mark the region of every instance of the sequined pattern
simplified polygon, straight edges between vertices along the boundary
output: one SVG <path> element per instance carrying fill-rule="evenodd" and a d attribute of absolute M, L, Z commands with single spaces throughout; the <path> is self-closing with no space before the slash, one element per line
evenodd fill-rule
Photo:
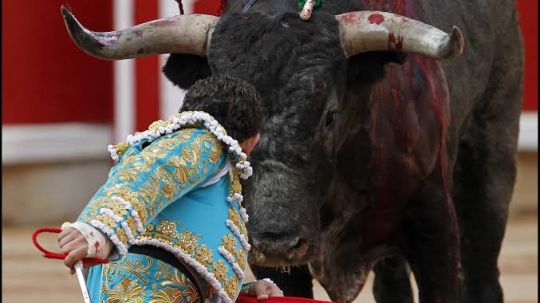
<path fill-rule="evenodd" d="M 92 298 L 94 302 L 130 302 L 143 303 L 147 302 L 154 303 L 168 303 L 172 302 L 195 303 L 202 302 L 197 289 L 185 275 L 172 266 L 155 258 L 134 254 L 129 254 L 118 261 L 103 265 L 102 286 L 99 300 Z"/>
<path fill-rule="evenodd" d="M 140 220 L 144 225 L 176 198 L 180 192 L 191 189 L 208 171 L 209 167 L 217 168 L 215 164 L 219 161 L 222 154 L 222 145 L 216 138 L 207 131 L 194 129 L 185 129 L 182 131 L 162 137 L 137 154 L 132 154 L 122 158 L 115 171 L 104 186 L 99 190 L 80 216 L 80 220 L 88 222 L 94 219 L 102 222 L 113 230 L 116 234 L 124 232 L 121 225 L 112 218 L 99 212 L 101 208 L 106 207 L 112 210 L 114 214 L 126 222 L 130 233 L 137 237 L 137 222 L 131 213 L 123 205 L 111 204 L 110 198 L 117 196 L 128 202 L 137 213 Z M 123 236 L 119 238 L 126 246 L 128 238 Z M 192 248 L 188 246 L 185 248 L 192 252 Z"/>
<path fill-rule="evenodd" d="M 187 264 L 194 267 L 225 302 L 231 302 L 235 300 L 242 281 L 235 273 L 239 267 L 243 270 L 247 268 L 247 251 L 240 244 L 241 240 L 228 224 L 231 222 L 243 238 L 247 238 L 247 230 L 239 214 L 241 199 L 232 200 L 230 204 L 222 197 L 224 203 L 219 210 L 230 221 L 211 224 L 222 224 L 218 236 L 225 235 L 228 242 L 221 243 L 233 257 L 225 258 L 218 252 L 218 247 L 208 247 L 202 235 L 184 228 L 181 220 L 175 222 L 156 216 L 162 214 L 172 202 L 179 201 L 180 195 L 188 193 L 198 184 L 219 170 L 226 160 L 221 143 L 209 132 L 197 129 L 183 129 L 175 133 L 158 138 L 145 148 L 141 150 L 140 146 L 131 146 L 121 156 L 117 165 L 112 169 L 107 183 L 99 190 L 80 216 L 80 220 L 88 223 L 96 220 L 111 230 L 123 245 L 153 245 L 171 252 Z M 188 288 L 182 290 L 167 286 L 181 284 L 172 276 L 166 278 L 166 271 L 156 276 L 152 266 L 148 269 L 141 264 L 150 264 L 146 261 L 136 264 L 125 261 L 125 266 L 136 268 L 135 272 L 126 270 L 123 278 L 116 272 L 104 272 L 104 276 L 114 277 L 114 281 L 106 281 L 102 289 L 110 302 L 137 302 L 143 296 L 143 302 L 176 302 L 180 296 L 188 297 L 188 302 L 196 302 L 198 295 Z M 241 191 L 240 178 L 235 167 L 229 185 L 230 196 L 239 195 Z M 114 263 L 116 267 L 111 267 L 120 270 L 121 264 Z M 153 279 L 161 281 L 153 283 Z M 149 292 L 155 296 L 149 297 Z M 134 284 L 134 280 L 140 281 Z"/>

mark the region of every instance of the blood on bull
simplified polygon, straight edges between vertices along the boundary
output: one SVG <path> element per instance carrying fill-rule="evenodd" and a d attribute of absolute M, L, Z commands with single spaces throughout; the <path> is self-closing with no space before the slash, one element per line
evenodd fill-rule
<path fill-rule="evenodd" d="M 228 0 L 221 17 L 201 15 L 183 15 L 154 21 L 117 32 L 99 33 L 88 31 L 70 13 L 65 13 L 66 23 L 75 42 L 85 51 L 96 57 L 115 60 L 167 53 L 171 54 L 162 71 L 178 87 L 188 88 L 198 79 L 214 75 L 231 75 L 247 80 L 257 88 L 264 100 L 265 122 L 260 144 L 250 159 L 256 174 L 245 186 L 252 250 L 250 261 L 256 275 L 270 275 L 290 295 L 312 296 L 310 279 L 316 278 L 336 302 L 351 302 L 362 288 L 370 269 L 375 271 L 375 296 L 378 302 L 413 302 L 408 270 L 413 272 L 419 288 L 420 302 L 503 302 L 497 264 L 516 173 L 515 159 L 521 100 L 522 45 L 514 1 L 440 1 L 402 0 L 362 1 L 328 0 L 314 8 L 307 20 L 301 20 L 296 1 L 250 1 L 246 10 L 245 1 Z M 278 269 L 293 265 L 290 273 L 284 274 Z"/>

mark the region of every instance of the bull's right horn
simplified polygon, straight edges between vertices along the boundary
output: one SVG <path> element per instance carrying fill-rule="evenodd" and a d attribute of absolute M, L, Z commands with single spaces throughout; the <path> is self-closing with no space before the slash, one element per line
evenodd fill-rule
<path fill-rule="evenodd" d="M 66 7 L 62 6 L 61 11 L 69 34 L 78 47 L 90 55 L 101 59 L 118 60 L 158 54 L 175 53 L 195 54 L 201 56 L 205 56 L 210 43 L 211 36 L 214 28 L 220 18 L 208 15 L 182 15 L 148 22 L 124 30 L 107 32 L 94 32 L 85 28 Z"/>
<path fill-rule="evenodd" d="M 450 35 L 430 25 L 402 16 L 390 13 L 377 11 L 359 11 L 341 14 L 336 17 L 340 24 L 341 42 L 347 58 L 363 52 L 383 50 L 393 50 L 418 54 L 433 58 L 442 59 L 452 58 L 462 53 L 464 45 L 464 40 L 461 32 L 458 28 L 454 26 Z"/>

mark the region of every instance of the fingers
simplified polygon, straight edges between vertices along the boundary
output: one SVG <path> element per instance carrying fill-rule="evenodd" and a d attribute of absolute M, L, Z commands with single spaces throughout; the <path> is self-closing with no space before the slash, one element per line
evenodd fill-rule
<path fill-rule="evenodd" d="M 284 295 L 283 291 L 276 285 L 277 284 L 271 283 L 271 284 L 267 286 L 269 287 L 267 289 L 269 296 L 276 297 L 283 297 Z"/>
<path fill-rule="evenodd" d="M 75 272 L 73 268 L 74 264 L 79 261 L 86 257 L 88 252 L 88 245 L 87 241 L 81 233 L 77 229 L 71 228 L 66 228 L 58 235 L 58 243 L 62 253 L 67 254 L 66 258 L 64 260 L 65 265 L 71 269 L 71 275 Z"/>
<path fill-rule="evenodd" d="M 252 289 L 258 300 L 265 300 L 272 296 L 280 297 L 284 296 L 283 292 L 279 288 L 277 285 L 271 282 L 265 281 L 258 281 L 253 285 Z"/>
<path fill-rule="evenodd" d="M 64 260 L 64 264 L 71 269 L 71 272 L 73 275 L 74 271 L 73 267 L 75 263 L 81 260 L 86 257 L 87 251 L 86 247 L 82 246 L 77 248 L 76 248 L 68 253 L 68 254 Z"/>
<path fill-rule="evenodd" d="M 258 281 L 252 286 L 252 290 L 256 296 L 258 300 L 263 300 L 268 299 L 269 296 L 267 290 L 267 284 L 265 283 L 259 283 L 262 281 Z"/>
<path fill-rule="evenodd" d="M 72 241 L 80 235 L 81 236 L 83 235 L 77 230 L 73 228 L 65 228 L 58 236 L 58 242 L 60 247 L 64 246 L 65 244 L 70 242 Z"/>

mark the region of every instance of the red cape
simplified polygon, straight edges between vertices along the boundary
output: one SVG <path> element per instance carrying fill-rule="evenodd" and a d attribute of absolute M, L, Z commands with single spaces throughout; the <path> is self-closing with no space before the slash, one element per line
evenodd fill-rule
<path fill-rule="evenodd" d="M 331 302 L 304 298 L 296 297 L 271 297 L 265 300 L 260 301 L 254 296 L 241 293 L 238 298 L 236 302 L 239 303 L 333 303 Z"/>

